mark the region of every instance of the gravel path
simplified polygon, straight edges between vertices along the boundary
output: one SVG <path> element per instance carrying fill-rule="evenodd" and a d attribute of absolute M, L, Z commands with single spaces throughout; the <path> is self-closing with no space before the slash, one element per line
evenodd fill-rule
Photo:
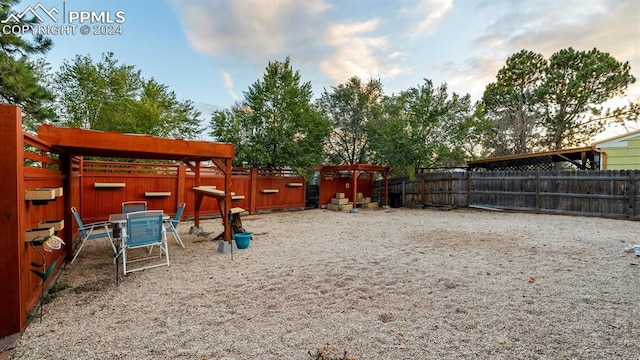
<path fill-rule="evenodd" d="M 68 265 L 57 281 L 70 286 L 44 307 L 44 317 L 29 324 L 11 358 L 18 359 L 310 359 L 308 353 L 329 344 L 331 355 L 341 355 L 344 348 L 357 359 L 640 359 L 640 265 L 634 254 L 625 251 L 633 242 L 640 243 L 640 222 L 594 218 L 467 210 L 444 211 L 409 209 L 371 210 L 353 214 L 318 210 L 262 214 L 243 218 L 244 227 L 255 234 L 249 249 L 234 252 L 234 257 L 217 252 L 217 242 L 209 240 L 223 230 L 219 219 L 203 221 L 207 237 L 186 234 L 192 222 L 182 222 L 179 228 L 187 248 L 183 250 L 170 238 L 171 265 L 125 276 L 116 288 L 108 242 L 88 243 L 74 265 Z"/>

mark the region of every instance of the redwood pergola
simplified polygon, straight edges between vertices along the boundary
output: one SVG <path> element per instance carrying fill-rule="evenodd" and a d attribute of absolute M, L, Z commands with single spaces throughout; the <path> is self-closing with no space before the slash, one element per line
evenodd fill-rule
<path fill-rule="evenodd" d="M 57 127 L 49 125 L 41 125 L 38 129 L 38 137 L 71 156 L 91 156 L 142 159 L 167 160 L 175 160 L 184 162 L 195 174 L 195 187 L 201 186 L 200 167 L 201 161 L 211 161 L 225 174 L 224 187 L 224 194 L 214 197 L 218 200 L 224 226 L 224 241 L 231 241 L 231 231 L 229 217 L 225 216 L 228 210 L 226 204 L 231 204 L 231 180 L 232 160 L 234 156 L 234 144 L 162 138 L 148 135 L 128 134 L 73 128 Z M 195 227 L 199 228 L 200 214 L 200 206 L 204 195 L 196 191 L 195 216 Z"/>
<path fill-rule="evenodd" d="M 320 193 L 323 192 L 322 188 L 323 188 L 322 184 L 325 179 L 325 174 L 332 173 L 349 172 L 352 195 L 354 202 L 357 196 L 357 184 L 359 175 L 366 172 L 373 173 L 377 172 L 381 173 L 384 179 L 384 205 L 388 205 L 388 173 L 391 167 L 387 166 L 364 164 L 353 164 L 351 165 L 327 165 L 313 168 L 320 171 Z"/>

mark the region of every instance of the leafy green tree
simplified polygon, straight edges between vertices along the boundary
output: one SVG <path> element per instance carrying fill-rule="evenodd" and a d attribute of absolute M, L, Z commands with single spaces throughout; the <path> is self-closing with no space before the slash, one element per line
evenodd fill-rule
<path fill-rule="evenodd" d="M 504 67 L 498 71 L 496 82 L 488 84 L 483 96 L 483 100 L 486 117 L 493 122 L 493 126 L 487 133 L 485 140 L 485 146 L 492 150 L 491 156 L 529 153 L 540 149 L 539 136 L 541 129 L 542 107 L 538 100 L 538 92 L 545 78 L 546 61 L 542 55 L 529 51 L 522 50 L 508 58 Z"/>
<path fill-rule="evenodd" d="M 200 131 L 198 118 L 200 114 L 190 101 L 180 101 L 174 92 L 169 91 L 168 87 L 158 83 L 153 79 L 148 80 L 143 78 L 140 71 L 133 66 L 119 64 L 113 53 L 105 53 L 100 62 L 95 63 L 89 55 L 77 55 L 71 62 L 65 61 L 55 76 L 56 82 L 55 88 L 58 99 L 59 116 L 63 125 L 106 131 L 147 134 L 165 137 L 184 138 L 191 139 L 197 137 Z"/>
<path fill-rule="evenodd" d="M 320 110 L 329 121 L 332 130 L 326 144 L 328 161 L 333 164 L 349 164 L 366 163 L 370 160 L 371 154 L 370 142 L 367 127 L 369 122 L 374 121 L 382 115 L 383 88 L 380 81 L 372 79 L 364 83 L 357 77 L 352 77 L 345 83 L 332 88 L 331 92 L 325 90 L 317 102 Z"/>
<path fill-rule="evenodd" d="M 244 101 L 236 104 L 230 109 L 214 112 L 211 119 L 212 135 L 218 141 L 230 142 L 236 145 L 236 164 L 245 164 L 257 167 L 292 167 L 304 175 L 309 168 L 320 163 L 323 155 L 322 145 L 329 130 L 327 120 L 317 111 L 312 102 L 312 88 L 310 82 L 302 82 L 299 72 L 292 69 L 289 57 L 282 61 L 272 61 L 268 63 L 263 78 L 253 83 L 244 94 Z"/>
<path fill-rule="evenodd" d="M 33 63 L 32 56 L 46 53 L 52 46 L 52 40 L 39 34 L 31 39 L 21 36 L 10 31 L 12 27 L 16 26 L 20 27 L 28 25 L 38 24 L 38 19 L 33 18 L 23 18 L 17 22 L 11 21 L 0 25 L 3 30 L 0 34 L 0 98 L 3 102 L 21 107 L 26 116 L 25 120 L 33 122 L 40 122 L 55 117 L 51 105 L 54 96 L 42 83 L 42 66 Z M 11 13 L 11 8 L 18 4 L 19 0 L 0 0 L 0 19 L 6 19 Z"/>
<path fill-rule="evenodd" d="M 397 96 L 385 98 L 383 115 L 370 122 L 368 128 L 372 149 L 378 162 L 391 165 L 397 175 L 410 175 L 421 167 L 447 167 L 462 166 L 468 158 L 473 157 L 478 150 L 479 138 L 488 125 L 481 114 L 471 103 L 469 95 L 461 96 L 448 93 L 446 84 L 435 87 L 431 81 L 425 79 L 425 83 L 402 92 Z"/>

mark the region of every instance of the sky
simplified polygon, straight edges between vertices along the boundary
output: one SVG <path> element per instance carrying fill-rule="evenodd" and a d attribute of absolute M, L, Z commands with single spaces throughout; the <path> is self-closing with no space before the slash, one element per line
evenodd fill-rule
<path fill-rule="evenodd" d="M 54 45 L 45 57 L 55 71 L 78 54 L 89 55 L 97 62 L 104 52 L 113 52 L 120 63 L 135 66 L 147 80 L 151 78 L 169 87 L 180 99 L 193 101 L 203 113 L 231 107 L 255 81 L 261 79 L 268 62 L 290 57 L 293 69 L 299 71 L 302 81 L 311 81 L 315 98 L 353 76 L 363 79 L 380 79 L 388 96 L 424 84 L 424 79 L 432 80 L 436 85 L 446 83 L 450 93 L 469 94 L 474 101 L 479 100 L 487 84 L 493 81 L 509 56 L 524 49 L 540 53 L 546 58 L 562 49 L 590 50 L 596 48 L 630 64 L 632 73 L 639 81 L 628 90 L 632 99 L 640 100 L 640 1 L 634 0 L 256 0 L 163 0 L 151 1 L 107 0 L 23 1 L 14 8 L 20 10 L 42 4 L 37 11 L 57 9 L 56 24 L 47 18 L 46 24 L 75 26 L 77 32 L 51 35 Z M 613 136 L 626 131 L 612 128 L 604 135 Z M 121 34 L 92 34 L 100 30 L 117 31 Z M 89 25 L 90 34 L 80 33 L 80 25 Z M 83 14 L 95 17 L 81 22 L 76 18 Z"/>

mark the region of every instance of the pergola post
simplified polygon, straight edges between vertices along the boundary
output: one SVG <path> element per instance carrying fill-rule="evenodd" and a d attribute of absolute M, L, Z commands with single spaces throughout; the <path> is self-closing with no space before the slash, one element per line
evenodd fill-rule
<path fill-rule="evenodd" d="M 200 226 L 200 209 L 203 199 L 203 195 L 196 193 L 195 197 L 194 220 L 194 226 L 191 227 L 189 231 L 190 234 L 195 234 L 202 233 L 203 229 Z M 191 167 L 195 174 L 194 179 L 194 183 L 195 187 L 199 187 L 201 185 L 200 166 L 200 161 L 196 161 L 195 165 Z"/>
<path fill-rule="evenodd" d="M 231 175 L 232 167 L 232 159 L 225 159 L 225 167 L 224 171 L 225 175 L 225 202 L 225 214 L 223 218 L 224 230 L 224 241 L 229 242 L 231 241 L 231 235 L 230 212 L 230 206 L 232 199 L 231 191 L 232 179 Z"/>
<path fill-rule="evenodd" d="M 353 194 L 352 192 L 353 205 L 353 209 L 352 209 L 355 213 L 357 210 L 357 203 L 356 205 L 357 199 L 357 181 L 360 174 L 360 171 L 356 170 L 352 170 L 354 171 L 351 171 L 352 183 L 352 188 Z"/>

